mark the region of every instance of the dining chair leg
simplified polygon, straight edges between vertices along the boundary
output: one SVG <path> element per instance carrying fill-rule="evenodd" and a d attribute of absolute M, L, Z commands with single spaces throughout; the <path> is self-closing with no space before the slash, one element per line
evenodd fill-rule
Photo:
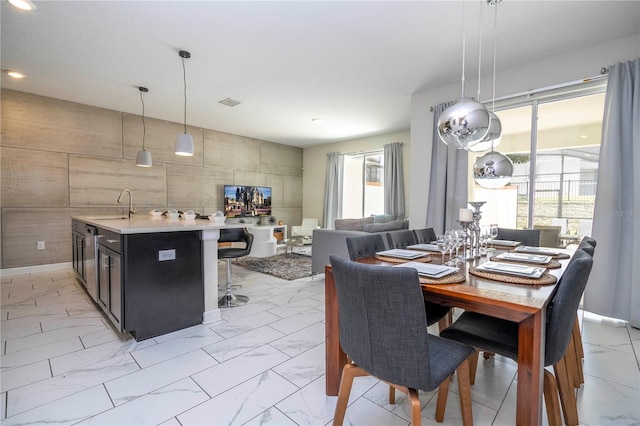
<path fill-rule="evenodd" d="M 411 422 L 412 426 L 421 426 L 421 406 L 418 393 L 418 390 L 411 388 L 409 390 L 409 397 L 411 408 Z"/>
<path fill-rule="evenodd" d="M 441 332 L 448 327 L 453 323 L 453 308 L 439 321 L 438 322 L 438 328 L 439 332 Z"/>
<path fill-rule="evenodd" d="M 462 422 L 464 426 L 468 426 L 473 425 L 473 419 L 471 401 L 471 391 L 469 377 L 469 357 L 459 365 L 456 371 L 457 373 L 459 397 L 462 417 Z"/>
<path fill-rule="evenodd" d="M 552 373 L 545 369 L 544 372 L 544 382 L 543 391 L 549 425 L 552 426 L 562 426 L 562 421 L 558 397 L 558 389 L 556 379 Z"/>
<path fill-rule="evenodd" d="M 477 368 L 479 357 L 479 351 L 475 350 L 473 354 L 469 356 L 469 373 L 470 385 L 474 385 L 476 376 Z"/>
<path fill-rule="evenodd" d="M 395 404 L 395 389 L 393 386 L 389 386 L 389 404 Z"/>
<path fill-rule="evenodd" d="M 343 423 L 353 381 L 355 377 L 370 375 L 360 367 L 354 364 L 346 364 L 343 369 L 337 401 L 332 426 L 341 426 Z"/>
<path fill-rule="evenodd" d="M 579 379 L 577 388 L 584 383 L 584 375 L 583 368 L 584 350 L 582 341 L 581 332 L 579 324 L 577 314 L 574 323 L 572 337 L 573 335 L 573 343 L 575 348 L 577 363 L 578 377 Z"/>
<path fill-rule="evenodd" d="M 569 342 L 565 355 L 568 376 L 570 380 L 570 384 L 575 388 L 579 388 L 581 383 L 580 382 L 580 377 L 578 367 L 581 362 L 576 353 L 574 339 L 575 341 L 575 336 L 572 332 L 571 340 Z"/>
<path fill-rule="evenodd" d="M 439 386 L 438 390 L 436 410 L 435 418 L 437 422 L 441 423 L 444 419 L 444 414 L 446 409 L 446 405 L 448 394 L 448 392 L 451 376 L 448 376 Z"/>
<path fill-rule="evenodd" d="M 577 406 L 575 395 L 575 390 L 570 380 L 567 369 L 567 365 L 566 354 L 553 366 L 558 387 L 559 395 L 565 422 L 566 425 L 571 426 L 578 425 L 579 421 L 578 417 Z"/>

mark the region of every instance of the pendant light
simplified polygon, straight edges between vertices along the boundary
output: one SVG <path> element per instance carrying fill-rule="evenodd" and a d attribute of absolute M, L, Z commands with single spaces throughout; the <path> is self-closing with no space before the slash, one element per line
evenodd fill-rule
<path fill-rule="evenodd" d="M 140 167 L 152 167 L 152 160 L 151 153 L 145 150 L 145 138 L 146 134 L 144 101 L 143 94 L 148 92 L 148 89 L 144 87 L 139 87 L 140 98 L 142 105 L 142 123 L 143 127 L 142 148 L 137 154 L 136 159 L 136 165 Z"/>
<path fill-rule="evenodd" d="M 189 52 L 180 50 L 179 55 L 182 60 L 184 91 L 184 133 L 178 135 L 175 146 L 175 154 L 182 156 L 194 156 L 194 144 L 192 136 L 187 133 L 186 117 L 187 105 L 187 97 L 186 74 L 184 59 L 192 57 Z"/>
<path fill-rule="evenodd" d="M 492 92 L 492 111 L 489 112 L 490 122 L 489 131 L 483 140 L 476 144 L 468 148 L 468 151 L 475 152 L 481 152 L 491 148 L 492 149 L 499 144 L 501 140 L 502 130 L 500 119 L 495 113 L 495 103 L 496 59 L 496 48 L 497 6 L 494 12 L 493 46 L 493 73 Z M 503 0 L 487 0 L 490 7 L 495 7 Z"/>
<path fill-rule="evenodd" d="M 479 186 L 489 189 L 495 189 L 503 187 L 510 183 L 514 172 L 514 167 L 510 158 L 503 154 L 494 150 L 494 146 L 500 142 L 501 134 L 501 125 L 499 120 L 493 111 L 492 114 L 496 117 L 496 121 L 500 126 L 499 131 L 493 130 L 498 135 L 489 141 L 490 143 L 491 151 L 478 158 L 473 166 L 474 180 Z M 497 19 L 497 7 L 495 11 L 494 34 L 493 92 L 493 108 L 495 111 L 495 56 L 496 49 L 495 46 L 495 30 Z M 497 6 L 502 0 L 486 0 L 490 6 Z"/>
<path fill-rule="evenodd" d="M 462 24 L 463 28 L 462 53 L 462 97 L 451 106 L 443 111 L 440 116 L 437 125 L 438 134 L 441 140 L 448 145 L 460 149 L 467 149 L 483 140 L 486 136 L 489 130 L 490 120 L 489 114 L 485 106 L 478 102 L 470 98 L 465 98 L 464 94 L 465 72 L 466 39 L 465 24 L 465 0 L 463 4 Z"/>

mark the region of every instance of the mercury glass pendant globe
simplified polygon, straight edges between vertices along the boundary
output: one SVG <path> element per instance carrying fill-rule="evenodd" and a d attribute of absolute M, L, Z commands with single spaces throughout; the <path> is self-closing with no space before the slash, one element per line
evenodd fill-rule
<path fill-rule="evenodd" d="M 489 113 L 484 105 L 469 98 L 461 98 L 453 105 L 443 111 L 437 123 L 439 137 L 447 145 L 460 149 L 467 149 L 483 140 L 489 131 L 490 121 Z"/>
<path fill-rule="evenodd" d="M 503 187 L 509 184 L 512 178 L 514 170 L 512 161 L 505 155 L 499 152 L 494 151 L 490 151 L 477 159 L 473 166 L 474 179 L 477 184 L 484 188 L 491 189 L 495 189 Z"/>
<path fill-rule="evenodd" d="M 468 151 L 475 152 L 480 152 L 485 151 L 499 145 L 501 141 L 501 136 L 502 132 L 501 123 L 499 118 L 494 112 L 489 112 L 490 120 L 490 124 L 488 133 L 482 141 L 474 145 L 467 148 Z"/>

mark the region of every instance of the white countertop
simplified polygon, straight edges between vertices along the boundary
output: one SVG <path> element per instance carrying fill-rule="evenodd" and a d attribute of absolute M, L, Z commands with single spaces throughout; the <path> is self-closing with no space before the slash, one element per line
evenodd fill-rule
<path fill-rule="evenodd" d="M 251 228 L 255 226 L 254 224 L 235 224 L 215 223 L 208 220 L 198 219 L 194 220 L 160 218 L 154 218 L 149 215 L 139 214 L 134 215 L 130 218 L 114 215 L 96 216 L 73 216 L 72 218 L 94 226 L 122 234 L 187 231 L 230 228 Z"/>

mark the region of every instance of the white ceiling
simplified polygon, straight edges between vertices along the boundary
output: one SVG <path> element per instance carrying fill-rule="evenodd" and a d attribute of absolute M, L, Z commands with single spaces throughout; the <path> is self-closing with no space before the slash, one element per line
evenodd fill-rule
<path fill-rule="evenodd" d="M 477 36 L 482 6 L 484 72 L 490 72 L 494 11 L 482 0 L 457 1 L 257 1 L 35 1 L 36 10 L 24 13 L 1 1 L 2 69 L 16 69 L 28 75 L 24 80 L 14 80 L 3 74 L 2 87 L 138 114 L 142 111 L 137 86 L 149 87 L 145 98 L 146 116 L 177 122 L 183 121 L 182 66 L 178 50 L 188 50 L 193 57 L 185 61 L 188 95 L 187 124 L 291 145 L 305 146 L 409 129 L 411 93 L 460 82 L 463 11 L 467 25 L 467 80 L 477 74 Z M 640 27 L 640 1 L 539 1 L 505 0 L 498 8 L 498 69 L 504 68 L 589 45 L 636 34 Z M 233 109 L 217 103 L 228 97 L 243 102 Z M 321 124 L 312 124 L 312 118 L 323 118 Z"/>

